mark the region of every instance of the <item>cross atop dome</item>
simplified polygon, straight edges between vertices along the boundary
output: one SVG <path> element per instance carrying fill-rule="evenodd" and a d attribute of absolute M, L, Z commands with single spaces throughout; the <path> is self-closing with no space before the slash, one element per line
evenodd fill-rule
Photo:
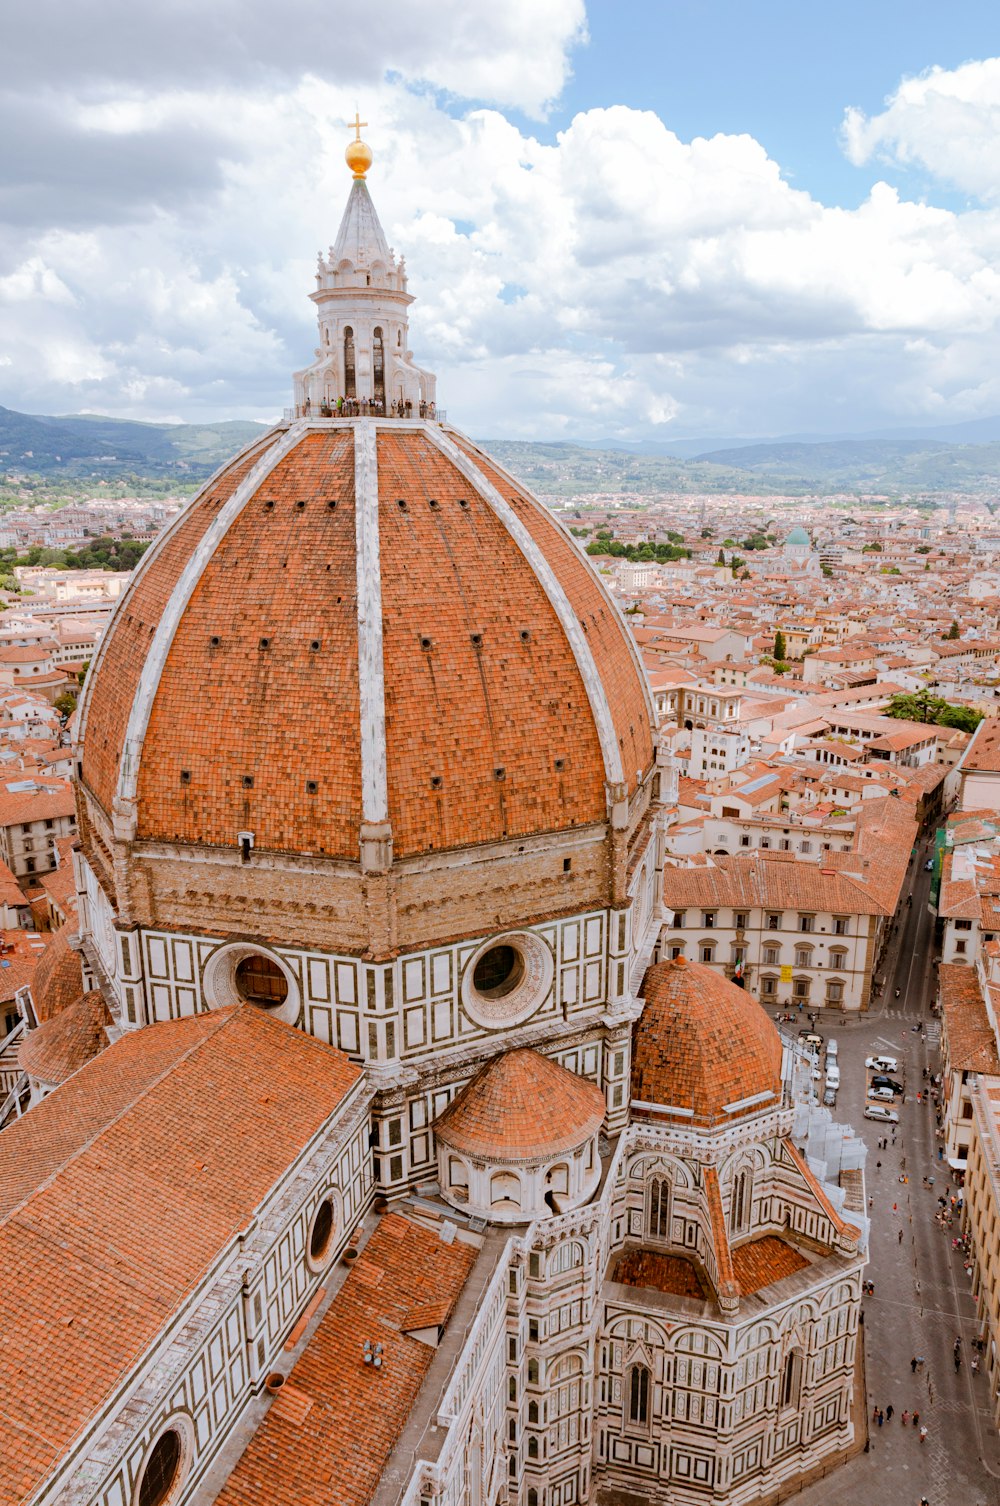
<path fill-rule="evenodd" d="M 356 109 L 355 121 L 348 123 L 355 131 L 355 140 L 349 144 L 345 151 L 345 160 L 352 171 L 355 179 L 364 179 L 373 159 L 373 153 L 366 143 L 361 140 L 361 128 L 367 128 L 368 123 L 360 121 L 359 113 Z"/>
<path fill-rule="evenodd" d="M 315 289 L 310 295 L 318 310 L 319 341 L 312 365 L 295 374 L 295 412 L 300 417 L 354 416 L 357 412 L 389 417 L 434 417 L 436 394 L 436 377 L 416 365 L 408 346 L 408 307 L 414 298 L 408 292 L 404 258 L 396 258 L 387 241 L 365 179 L 374 157 L 370 147 L 360 137 L 365 126 L 358 111 L 349 126 L 356 134 L 345 150 L 345 159 L 354 177 L 337 235 L 326 257 L 319 253 Z"/>

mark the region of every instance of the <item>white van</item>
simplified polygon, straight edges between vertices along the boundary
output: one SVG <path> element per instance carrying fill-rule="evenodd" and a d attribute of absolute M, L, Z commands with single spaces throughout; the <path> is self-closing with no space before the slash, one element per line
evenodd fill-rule
<path fill-rule="evenodd" d="M 838 1059 L 839 1048 L 836 1039 L 832 1038 L 828 1040 L 826 1048 L 826 1054 L 828 1062 L 832 1061 L 836 1062 Z"/>
<path fill-rule="evenodd" d="M 840 1071 L 837 1063 L 828 1059 L 826 1069 L 826 1086 L 839 1090 L 840 1082 Z"/>

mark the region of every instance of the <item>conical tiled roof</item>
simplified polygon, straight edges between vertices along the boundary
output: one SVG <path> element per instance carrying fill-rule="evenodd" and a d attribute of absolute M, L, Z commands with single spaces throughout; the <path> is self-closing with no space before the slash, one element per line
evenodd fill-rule
<path fill-rule="evenodd" d="M 486 1065 L 458 1095 L 435 1124 L 435 1134 L 447 1146 L 490 1161 L 537 1161 L 577 1149 L 599 1129 L 606 1112 L 604 1094 L 594 1085 L 532 1049 L 519 1049 L 501 1055 Z"/>
<path fill-rule="evenodd" d="M 781 1041 L 778 1031 L 762 1007 L 744 990 L 726 980 L 709 967 L 680 959 L 651 966 L 644 979 L 644 1011 L 633 1030 L 632 1098 L 638 1102 L 681 1111 L 677 1117 L 704 1125 L 722 1124 L 781 1103 Z"/>

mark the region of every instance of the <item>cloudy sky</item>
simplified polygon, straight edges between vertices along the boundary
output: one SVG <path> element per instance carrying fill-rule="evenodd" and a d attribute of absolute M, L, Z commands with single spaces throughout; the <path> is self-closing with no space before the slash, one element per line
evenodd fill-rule
<path fill-rule="evenodd" d="M 835 7 L 784 0 L 682 0 L 387 0 L 359 9 L 308 0 L 156 0 L 6 0 L 0 132 L 0 404 L 36 413 L 89 411 L 153 419 L 272 418 L 289 399 L 290 375 L 313 351 L 312 275 L 316 250 L 333 238 L 349 184 L 344 123 L 359 105 L 377 160 L 368 180 L 391 243 L 408 258 L 414 355 L 437 372 L 449 417 L 479 437 L 577 438 L 761 435 L 959 422 L 1000 413 L 1000 83 L 995 0 L 839 0 Z"/>

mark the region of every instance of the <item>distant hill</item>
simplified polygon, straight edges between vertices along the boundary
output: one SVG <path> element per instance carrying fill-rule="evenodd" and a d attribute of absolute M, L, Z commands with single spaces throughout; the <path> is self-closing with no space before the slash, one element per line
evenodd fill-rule
<path fill-rule="evenodd" d="M 530 487 L 549 496 L 587 496 L 624 492 L 651 497 L 667 492 L 711 495 L 733 491 L 751 494 L 882 493 L 892 496 L 928 495 L 948 491 L 984 492 L 1000 498 L 1000 421 L 978 420 L 926 433 L 903 431 L 894 436 L 794 436 L 764 441 L 660 441 L 567 443 L 559 442 L 484 441 L 488 448 Z M 28 474 L 39 479 L 39 488 L 75 493 L 78 483 L 147 483 L 159 489 L 197 485 L 240 448 L 266 431 L 264 425 L 235 421 L 206 424 L 153 424 L 90 415 L 48 416 L 26 414 L 0 407 L 0 476 Z M 978 443 L 960 442 L 948 437 L 953 432 Z"/>
<path fill-rule="evenodd" d="M 178 480 L 201 480 L 241 447 L 265 431 L 264 425 L 233 420 L 203 425 L 143 423 L 89 415 L 51 417 L 31 415 L 0 407 L 0 472 L 22 472 L 66 480 L 89 478 L 112 479 L 131 473 L 161 480 L 175 475 Z"/>
<path fill-rule="evenodd" d="M 1000 490 L 1000 442 L 981 444 L 955 444 L 933 439 L 849 439 L 814 442 L 773 442 L 701 453 L 696 461 L 716 466 L 725 466 L 782 483 L 806 484 L 821 490 L 868 490 L 894 493 L 951 490 Z"/>

